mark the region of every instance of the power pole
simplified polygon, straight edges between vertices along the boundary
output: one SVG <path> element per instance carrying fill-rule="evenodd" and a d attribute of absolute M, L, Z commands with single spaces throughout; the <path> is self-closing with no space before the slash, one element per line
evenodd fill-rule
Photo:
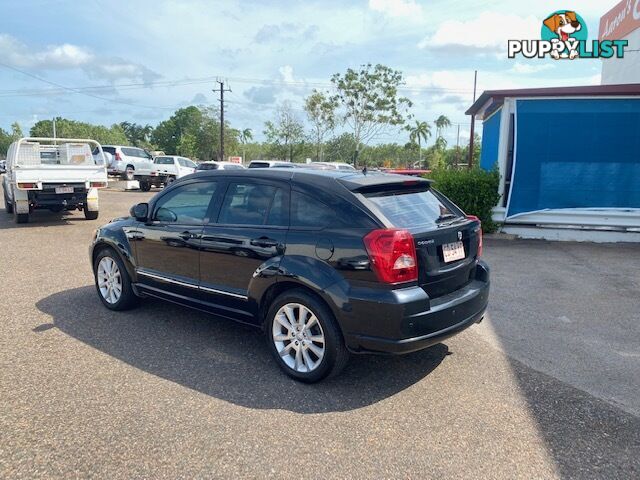
<path fill-rule="evenodd" d="M 460 150 L 459 146 L 460 142 L 460 125 L 458 122 L 457 127 L 457 133 L 456 152 L 456 168 L 459 168 L 460 160 Z"/>
<path fill-rule="evenodd" d="M 474 151 L 475 119 L 475 114 L 472 114 L 471 118 L 470 141 L 468 161 L 468 168 L 470 169 L 472 168 Z M 475 70 L 474 75 L 474 84 L 473 103 L 475 103 L 476 99 L 477 74 L 477 70 Z"/>
<path fill-rule="evenodd" d="M 227 87 L 226 90 L 224 84 L 225 84 L 224 80 L 215 80 L 220 86 L 212 91 L 215 93 L 220 93 L 220 100 L 219 98 L 220 105 L 220 138 L 219 157 L 219 161 L 224 161 L 224 91 L 231 92 L 231 89 Z"/>

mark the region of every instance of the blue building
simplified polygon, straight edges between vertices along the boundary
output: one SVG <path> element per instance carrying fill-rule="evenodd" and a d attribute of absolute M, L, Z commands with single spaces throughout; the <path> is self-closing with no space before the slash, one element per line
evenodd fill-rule
<path fill-rule="evenodd" d="M 640 84 L 485 91 L 467 112 L 484 122 L 480 166 L 485 169 L 498 168 L 500 173 L 500 200 L 494 211 L 494 220 L 504 223 L 504 231 L 530 237 L 582 240 L 619 241 L 640 241 Z"/>

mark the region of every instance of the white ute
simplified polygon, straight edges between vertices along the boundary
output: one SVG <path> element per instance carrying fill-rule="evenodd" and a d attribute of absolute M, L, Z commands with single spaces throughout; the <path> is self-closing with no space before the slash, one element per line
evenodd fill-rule
<path fill-rule="evenodd" d="M 192 160 L 180 156 L 165 155 L 155 157 L 153 164 L 148 168 L 141 168 L 134 173 L 134 179 L 138 180 L 141 191 L 149 191 L 153 185 L 158 187 L 170 184 L 177 179 L 195 172 L 197 166 Z"/>
<path fill-rule="evenodd" d="M 96 149 L 103 156 L 102 148 L 97 141 L 85 139 L 22 138 L 10 145 L 7 156 L 6 171 L 3 180 L 4 199 L 6 212 L 14 214 L 16 223 L 28 223 L 30 214 L 36 209 L 46 209 L 56 212 L 67 210 L 82 210 L 86 219 L 92 220 L 98 218 L 99 211 L 98 190 L 107 186 L 107 174 L 105 165 L 97 163 L 91 151 Z"/>

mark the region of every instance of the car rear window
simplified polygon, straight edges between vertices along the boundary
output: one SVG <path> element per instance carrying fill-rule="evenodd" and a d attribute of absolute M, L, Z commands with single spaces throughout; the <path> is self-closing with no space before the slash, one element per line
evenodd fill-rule
<path fill-rule="evenodd" d="M 400 190 L 370 193 L 366 197 L 372 202 L 393 225 L 400 228 L 427 227 L 434 227 L 441 223 L 457 219 L 460 215 L 448 207 L 431 189 L 419 191 L 413 190 Z"/>
<path fill-rule="evenodd" d="M 167 165 L 173 165 L 174 161 L 172 157 L 156 157 L 154 163 L 158 164 Z"/>
<path fill-rule="evenodd" d="M 267 162 L 251 162 L 249 166 L 249 168 L 262 168 L 269 167 L 269 163 Z"/>
<path fill-rule="evenodd" d="M 218 165 L 216 164 L 206 163 L 202 163 L 197 166 L 197 170 L 213 170 L 218 169 Z"/>

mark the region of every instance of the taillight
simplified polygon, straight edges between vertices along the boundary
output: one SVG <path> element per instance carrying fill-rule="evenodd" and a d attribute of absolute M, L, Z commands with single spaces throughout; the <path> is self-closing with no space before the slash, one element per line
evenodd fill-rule
<path fill-rule="evenodd" d="M 93 188 L 103 188 L 107 187 L 107 182 L 90 182 L 90 187 Z"/>
<path fill-rule="evenodd" d="M 364 238 L 364 243 L 368 253 L 372 267 L 381 282 L 393 284 L 416 281 L 418 277 L 416 250 L 413 237 L 408 230 L 394 229 L 378 229 L 370 232 Z"/>
<path fill-rule="evenodd" d="M 115 160 L 117 161 L 121 161 L 122 159 L 122 158 L 119 152 L 116 152 L 115 155 Z"/>
<path fill-rule="evenodd" d="M 17 183 L 17 187 L 20 189 L 28 190 L 29 189 L 38 189 L 38 184 L 36 183 Z"/>
<path fill-rule="evenodd" d="M 473 221 L 477 221 L 480 225 L 478 231 L 478 241 L 477 256 L 478 258 L 482 255 L 483 251 L 483 234 L 480 220 L 477 216 L 473 215 L 467 215 L 466 218 Z"/>

